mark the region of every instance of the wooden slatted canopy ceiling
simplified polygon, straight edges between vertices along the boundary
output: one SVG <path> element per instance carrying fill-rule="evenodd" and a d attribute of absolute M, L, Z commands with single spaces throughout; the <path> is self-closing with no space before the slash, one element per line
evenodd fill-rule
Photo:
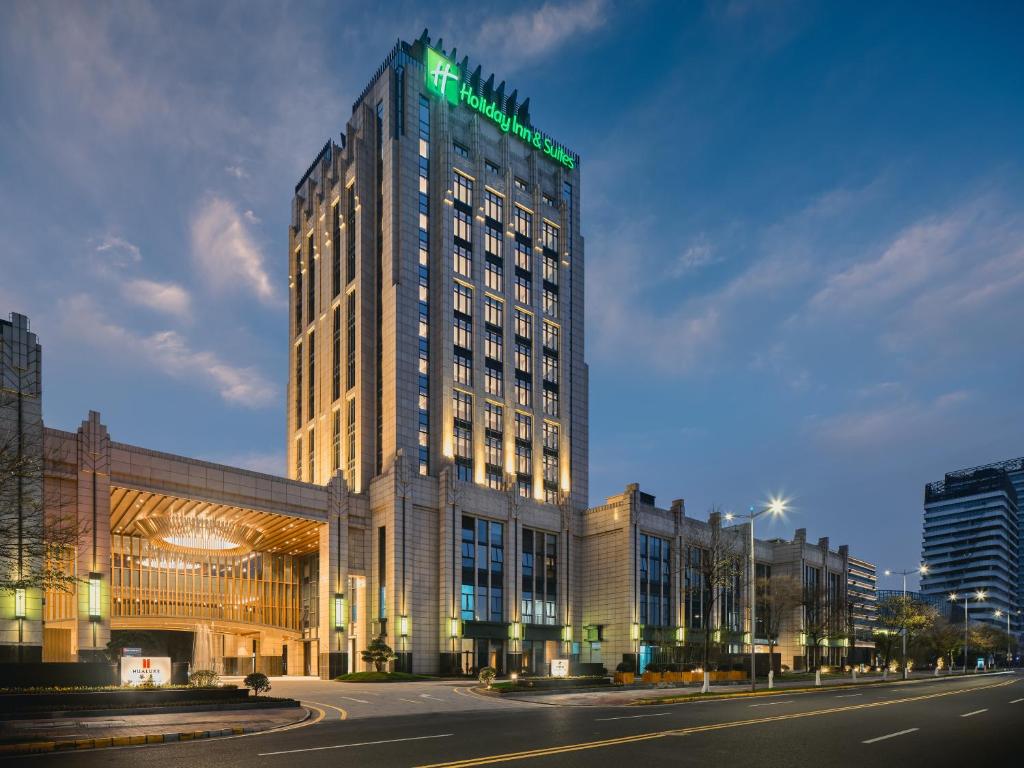
<path fill-rule="evenodd" d="M 303 555 L 318 551 L 319 545 L 319 522 L 228 505 L 135 489 L 111 486 L 111 531 L 118 534 L 147 536 L 136 523 L 140 518 L 173 513 L 188 515 L 202 515 L 244 524 L 263 532 L 264 536 L 259 551 L 282 554 Z"/>

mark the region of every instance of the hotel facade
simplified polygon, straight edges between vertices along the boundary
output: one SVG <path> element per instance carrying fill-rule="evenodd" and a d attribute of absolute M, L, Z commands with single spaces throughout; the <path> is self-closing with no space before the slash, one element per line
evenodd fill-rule
<path fill-rule="evenodd" d="M 82 532 L 61 563 L 78 577 L 71 593 L 26 589 L 0 595 L 0 661 L 100 660 L 113 630 L 142 629 L 209 633 L 218 667 L 227 673 L 260 670 L 331 677 L 365 667 L 358 653 L 379 636 L 396 650 L 395 669 L 430 674 L 466 674 L 489 664 L 502 673 L 546 674 L 553 659 L 567 659 L 575 670 L 611 669 L 625 659 L 684 658 L 697 629 L 711 622 L 724 653 L 741 654 L 750 642 L 745 581 L 724 587 L 723 611 L 702 611 L 696 561 L 719 517 L 705 522 L 687 517 L 682 500 L 663 510 L 636 485 L 588 510 L 588 372 L 584 355 L 584 245 L 580 221 L 580 159 L 533 124 L 530 104 L 424 33 L 415 43 L 397 42 L 353 107 L 345 133 L 328 141 L 295 187 L 289 232 L 289 373 L 286 409 L 287 479 L 114 443 L 96 412 L 73 433 L 42 426 L 41 348 L 20 314 L 2 324 L 3 426 L 43 467 L 32 494 L 19 487 L 15 510 L 20 519 L 49 514 Z M 848 580 L 870 565 L 797 532 L 793 540 L 755 543 L 759 579 L 786 572 L 806 585 L 808 599 L 788 615 L 776 648 L 787 667 L 852 660 L 845 612 Z M 833 617 L 828 633 L 802 631 L 824 611 Z"/>

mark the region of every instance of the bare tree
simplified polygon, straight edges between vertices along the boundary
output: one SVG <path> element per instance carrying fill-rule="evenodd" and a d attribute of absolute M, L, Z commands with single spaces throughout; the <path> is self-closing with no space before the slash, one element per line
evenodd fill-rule
<path fill-rule="evenodd" d="M 729 591 L 739 592 L 738 587 L 744 572 L 744 551 L 738 536 L 731 529 L 723 530 L 721 526 L 721 511 L 713 506 L 709 515 L 709 532 L 708 539 L 695 548 L 691 547 L 687 554 L 687 567 L 690 573 L 696 576 L 695 583 L 688 583 L 686 589 L 689 595 L 698 595 L 702 609 L 702 626 L 703 636 L 702 663 L 704 671 L 704 690 L 708 687 L 708 675 L 715 630 L 714 618 Z"/>
<path fill-rule="evenodd" d="M 73 567 L 74 552 L 83 532 L 70 503 L 62 498 L 59 486 L 48 487 L 44 481 L 45 461 L 42 424 L 37 399 L 24 395 L 19 382 L 17 389 L 0 388 L 0 591 L 13 592 L 19 589 L 73 591 L 76 580 Z"/>
<path fill-rule="evenodd" d="M 803 590 L 800 581 L 790 576 L 782 575 L 759 579 L 758 587 L 759 603 L 759 614 L 763 619 L 765 631 L 769 644 L 769 662 L 770 666 L 774 648 L 777 644 L 783 627 L 793 612 L 803 604 Z"/>

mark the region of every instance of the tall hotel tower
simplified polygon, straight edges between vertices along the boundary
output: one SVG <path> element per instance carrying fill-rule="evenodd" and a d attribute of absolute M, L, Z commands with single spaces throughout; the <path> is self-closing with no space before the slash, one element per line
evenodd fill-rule
<path fill-rule="evenodd" d="M 324 534 L 338 537 L 337 557 L 319 566 L 319 580 L 334 594 L 336 636 L 320 660 L 343 672 L 372 638 L 382 636 L 398 653 L 397 669 L 421 672 L 464 670 L 489 664 L 505 671 L 534 668 L 578 650 L 581 608 L 576 599 L 578 523 L 587 503 L 587 367 L 584 361 L 584 254 L 579 215 L 579 157 L 534 127 L 526 100 L 424 34 L 413 43 L 397 42 L 356 102 L 341 140 L 328 141 L 295 188 L 289 237 L 290 304 L 287 445 L 290 477 L 319 484 L 343 480 L 342 516 Z"/>

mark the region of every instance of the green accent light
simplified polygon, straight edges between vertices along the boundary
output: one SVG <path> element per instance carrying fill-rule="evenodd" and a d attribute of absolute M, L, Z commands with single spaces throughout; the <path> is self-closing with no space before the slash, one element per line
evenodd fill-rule
<path fill-rule="evenodd" d="M 15 591 L 15 617 L 21 619 L 26 618 L 26 590 L 23 588 L 17 588 Z"/>
<path fill-rule="evenodd" d="M 504 133 L 510 133 L 532 148 L 539 150 L 567 168 L 575 169 L 575 157 L 566 149 L 525 124 L 519 122 L 518 115 L 507 115 L 498 102 L 488 100 L 477 94 L 469 83 L 462 81 L 462 74 L 456 65 L 436 50 L 427 47 L 425 62 L 425 80 L 426 90 L 435 97 L 442 97 L 455 107 L 461 103 L 478 112 L 491 121 Z"/>

